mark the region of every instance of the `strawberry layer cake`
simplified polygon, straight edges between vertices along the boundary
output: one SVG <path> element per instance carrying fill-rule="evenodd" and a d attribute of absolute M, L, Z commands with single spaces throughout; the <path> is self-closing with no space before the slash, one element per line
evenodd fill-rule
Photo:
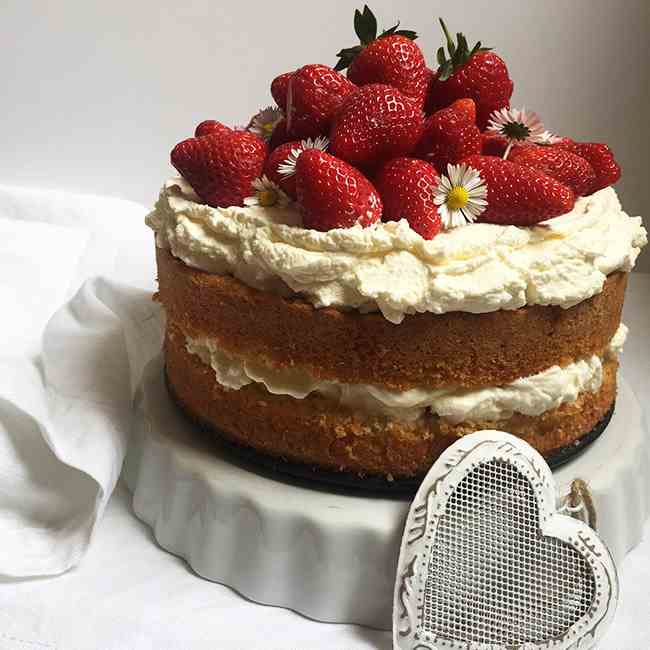
<path fill-rule="evenodd" d="M 171 394 L 187 415 L 225 440 L 309 472 L 395 479 L 417 479 L 456 438 L 484 428 L 499 429 L 521 436 L 549 458 L 582 442 L 604 425 L 615 403 L 618 357 L 628 332 L 621 318 L 627 276 L 647 238 L 640 218 L 626 215 L 612 187 L 621 171 L 607 145 L 579 142 L 547 132 L 536 113 L 509 107 L 513 86 L 504 60 L 479 44 L 470 49 L 461 33 L 454 43 L 441 20 L 449 54 L 439 48 L 436 71 L 429 69 L 411 31 L 393 28 L 378 35 L 376 19 L 367 7 L 354 18 L 361 44 L 341 50 L 336 68 L 312 63 L 274 78 L 270 89 L 276 105 L 258 112 L 245 127 L 230 128 L 213 119 L 200 123 L 193 137 L 174 146 L 170 160 L 180 175 L 166 182 L 147 223 L 156 233 L 159 293 L 166 315 L 166 375 Z"/>

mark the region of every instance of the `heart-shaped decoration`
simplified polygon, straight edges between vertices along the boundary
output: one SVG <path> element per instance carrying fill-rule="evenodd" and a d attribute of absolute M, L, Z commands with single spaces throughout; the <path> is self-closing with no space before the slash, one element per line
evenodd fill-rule
<path fill-rule="evenodd" d="M 402 541 L 394 597 L 393 634 L 395 650 L 521 650 L 546 649 L 562 650 L 592 648 L 613 617 L 618 597 L 618 581 L 615 565 L 606 546 L 588 525 L 556 512 L 556 490 L 551 470 L 538 452 L 517 437 L 498 431 L 484 431 L 461 438 L 438 459 L 421 485 L 409 511 Z"/>

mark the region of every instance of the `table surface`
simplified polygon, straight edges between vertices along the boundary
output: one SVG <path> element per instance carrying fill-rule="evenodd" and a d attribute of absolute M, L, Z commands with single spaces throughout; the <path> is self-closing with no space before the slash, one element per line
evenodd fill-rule
<path fill-rule="evenodd" d="M 229 588 L 203 579 L 194 574 L 184 561 L 159 549 L 150 530 L 133 516 L 130 495 L 123 484 L 118 484 L 87 555 L 79 567 L 59 577 L 16 580 L 0 579 L 0 650 L 132 650 L 200 649 L 292 650 L 296 649 L 333 650 L 390 649 L 392 644 L 389 633 L 348 625 L 316 623 L 288 610 L 251 603 Z M 600 648 L 604 650 L 647 650 L 650 644 L 650 525 L 646 525 L 644 541 L 626 557 L 619 569 L 621 576 L 621 599 L 616 619 Z M 644 406 L 650 396 L 650 340 L 648 329 L 650 310 L 650 274 L 631 274 L 624 320 L 632 330 L 622 361 L 622 371 Z"/>

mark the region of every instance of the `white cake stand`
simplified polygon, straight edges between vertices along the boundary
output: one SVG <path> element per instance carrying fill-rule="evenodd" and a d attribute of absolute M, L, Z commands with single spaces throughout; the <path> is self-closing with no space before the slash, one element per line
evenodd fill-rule
<path fill-rule="evenodd" d="M 357 623 L 384 629 L 390 629 L 393 586 L 402 528 L 409 506 L 408 500 L 335 492 L 275 480 L 233 460 L 216 441 L 189 423 L 170 399 L 164 381 L 161 357 L 149 363 L 137 401 L 137 419 L 133 443 L 127 457 L 125 472 L 136 515 L 152 527 L 156 539 L 163 548 L 186 559 L 192 569 L 205 578 L 226 584 L 254 601 L 289 608 L 320 621 Z M 641 422 L 641 410 L 629 386 L 621 380 L 616 411 L 607 429 L 586 451 L 555 472 L 560 499 L 567 495 L 572 479 L 583 478 L 588 484 L 598 516 L 598 528 L 617 562 L 639 542 L 650 505 L 650 444 Z"/>

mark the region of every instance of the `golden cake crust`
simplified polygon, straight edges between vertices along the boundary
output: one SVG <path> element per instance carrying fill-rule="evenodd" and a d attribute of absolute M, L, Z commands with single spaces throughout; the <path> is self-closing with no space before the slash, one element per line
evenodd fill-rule
<path fill-rule="evenodd" d="M 423 387 L 461 386 L 465 387 L 502 385 L 542 371 L 554 365 L 564 365 L 603 351 L 619 326 L 627 278 L 627 274 L 618 271 L 608 276 L 601 293 L 570 308 L 536 305 L 481 314 L 454 312 L 443 314 L 424 313 L 406 316 L 400 326 L 389 322 L 379 313 L 364 314 L 332 308 L 317 309 L 300 298 L 288 298 L 250 288 L 231 276 L 211 274 L 187 266 L 165 249 L 157 249 L 159 289 L 158 298 L 164 306 L 169 322 L 178 326 L 187 336 L 215 338 L 224 350 L 235 355 L 259 358 L 276 367 L 301 367 L 317 378 L 349 383 L 377 384 L 395 390 Z"/>
<path fill-rule="evenodd" d="M 189 416 L 231 440 L 271 456 L 333 470 L 398 477 L 412 477 L 426 472 L 441 452 L 460 436 L 481 429 L 501 429 L 519 436 L 547 455 L 574 442 L 594 428 L 612 406 L 616 392 L 616 361 L 608 360 L 604 362 L 603 382 L 599 392 L 583 392 L 575 402 L 564 404 L 539 416 L 514 415 L 506 420 L 467 422 L 452 424 L 432 415 L 417 423 L 394 421 L 382 417 L 355 413 L 321 396 L 312 394 L 301 401 L 288 396 L 271 394 L 255 383 L 238 390 L 230 390 L 217 383 L 213 369 L 185 349 L 185 334 L 173 324 L 168 327 L 165 348 L 168 384 L 177 402 Z"/>

